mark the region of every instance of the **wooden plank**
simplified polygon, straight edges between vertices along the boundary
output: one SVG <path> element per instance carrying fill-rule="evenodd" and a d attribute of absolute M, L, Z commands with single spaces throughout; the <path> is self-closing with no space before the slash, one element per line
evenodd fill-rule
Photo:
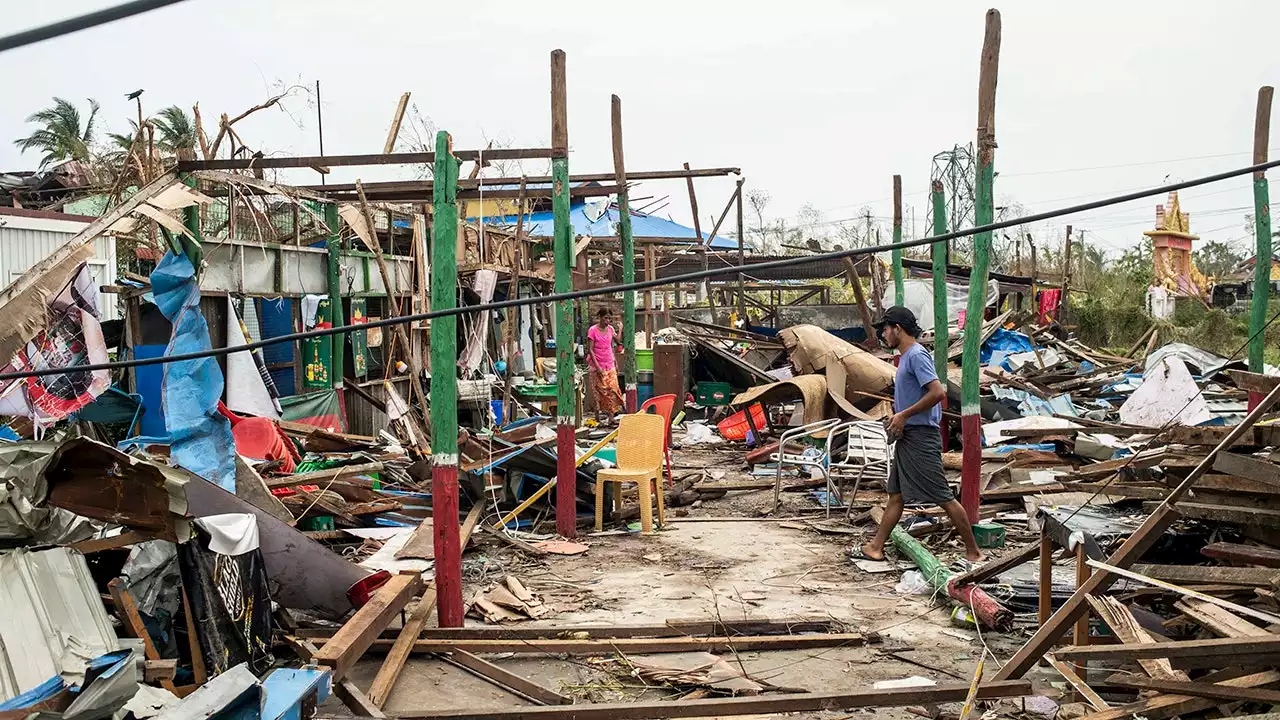
<path fill-rule="evenodd" d="M 1069 665 L 1051 657 L 1047 659 L 1050 665 L 1093 707 L 1097 710 L 1109 711 L 1110 707 Z"/>
<path fill-rule="evenodd" d="M 545 627 L 509 626 L 472 626 L 460 628 L 424 627 L 419 635 L 424 639 L 445 640 L 468 639 L 500 640 L 505 639 L 548 639 L 566 636 L 578 638 L 645 638 L 756 635 L 808 633 L 828 633 L 839 630 L 842 625 L 831 618 L 818 616 L 806 616 L 789 619 L 756 618 L 743 620 L 675 619 L 662 623 L 631 625 L 562 625 Z M 332 637 L 334 631 L 329 628 L 299 628 L 297 635 L 308 639 Z M 382 634 L 383 639 L 395 638 L 399 631 L 389 629 Z"/>
<path fill-rule="evenodd" d="M 394 575 L 374 593 L 373 597 L 348 620 L 339 631 L 316 652 L 314 658 L 317 663 L 333 668 L 335 680 L 344 677 L 350 668 L 376 640 L 381 632 L 415 595 L 422 585 L 420 575 Z"/>
<path fill-rule="evenodd" d="M 115 578 L 108 583 L 108 590 L 112 597 L 114 605 L 127 635 L 141 639 L 143 643 L 145 660 L 161 660 L 160 655 L 141 618 L 140 614 L 132 596 L 129 592 L 123 578 Z M 160 685 L 171 692 L 175 692 L 175 686 L 171 679 L 160 680 Z"/>
<path fill-rule="evenodd" d="M 541 705 L 567 705 L 573 703 L 573 699 L 505 669 L 464 650 L 455 650 L 450 654 L 442 657 L 449 661 L 501 686 L 528 698 Z"/>
<path fill-rule="evenodd" d="M 398 103 L 384 146 L 383 154 L 391 154 L 394 150 L 402 122 L 406 111 L 410 96 L 410 92 L 404 92 Z"/>
<path fill-rule="evenodd" d="M 1217 657 L 1227 655 L 1259 655 L 1280 653 L 1280 636 L 1270 635 L 1266 637 L 1223 638 L 1128 644 L 1077 646 L 1069 646 L 1055 651 L 1054 655 L 1060 659 L 1079 660 L 1131 660 L 1165 658 Z"/>
<path fill-rule="evenodd" d="M 1164 720 L 1171 717 L 1193 713 L 1213 707 L 1219 704 L 1203 698 L 1176 694 L 1162 694 L 1132 703 L 1115 707 L 1110 710 L 1084 716 L 1081 720 L 1125 720 L 1133 716 L 1145 717 L 1149 720 Z M 1280 681 L 1280 672 L 1274 671 L 1259 672 L 1240 676 L 1232 671 L 1219 671 L 1200 678 L 1200 682 L 1211 682 L 1233 688 L 1251 688 L 1267 686 Z"/>
<path fill-rule="evenodd" d="M 156 683 L 165 680 L 172 681 L 176 673 L 178 659 L 162 659 L 160 660 L 144 660 L 143 678 L 145 683 Z"/>
<path fill-rule="evenodd" d="M 894 707 L 964 701 L 969 693 L 969 683 L 881 690 L 869 689 L 830 693 L 799 693 L 761 696 L 664 701 L 602 703 L 534 707 L 516 707 L 504 710 L 466 708 L 398 713 L 398 720 L 646 720 L 654 718 L 714 717 L 740 715 L 760 715 L 831 710 L 845 710 L 863 707 Z M 982 699 L 1023 696 L 1031 693 L 1031 683 L 1021 681 L 986 682 L 977 688 L 975 698 Z"/>
<path fill-rule="evenodd" d="M 384 464 L 380 462 L 372 462 L 355 465 L 350 465 L 279 477 L 264 478 L 268 488 L 289 487 L 304 484 L 314 484 L 321 485 L 333 480 L 358 475 L 376 473 L 384 470 Z"/>
<path fill-rule="evenodd" d="M 966 572 L 956 576 L 951 581 L 954 587 L 958 587 L 968 584 L 979 584 L 1008 570 L 1030 561 L 1038 556 L 1041 549 L 1039 544 L 1032 543 L 1019 550 L 1004 555 Z"/>
<path fill-rule="evenodd" d="M 1248 545 L 1225 542 L 1216 542 L 1203 547 L 1200 552 L 1204 556 L 1222 561 L 1254 565 L 1259 565 L 1270 568 L 1280 568 L 1280 549 L 1269 547 Z"/>
<path fill-rule="evenodd" d="M 1229 369 L 1225 371 L 1238 388 L 1251 392 L 1267 394 L 1280 383 L 1280 378 L 1260 374 L 1246 371 Z"/>
<path fill-rule="evenodd" d="M 1280 510 L 1219 505 L 1191 502 L 1179 502 L 1178 506 L 1179 512 L 1188 517 L 1219 522 L 1227 522 L 1250 526 L 1255 526 L 1274 529 L 1280 528 Z"/>
<path fill-rule="evenodd" d="M 862 646 L 867 641 L 863 635 L 856 633 L 840 634 L 780 636 L 751 636 L 692 638 L 688 637 L 674 638 L 564 639 L 470 639 L 452 640 L 420 639 L 414 643 L 413 651 L 417 653 L 440 653 L 460 649 L 475 653 L 519 653 L 585 655 L 608 654 L 619 652 L 630 653 L 759 651 Z M 372 642 L 371 649 L 386 650 L 392 647 L 392 641 L 378 639 Z M 323 643 L 322 652 L 334 641 L 316 640 Z"/>
<path fill-rule="evenodd" d="M 1154 643 L 1158 640 L 1142 627 L 1129 609 L 1113 597 L 1105 596 L 1099 597 L 1091 596 L 1087 599 L 1094 610 L 1120 640 L 1124 644 Z M 1174 670 L 1166 658 L 1138 659 L 1138 663 L 1151 678 L 1186 681 L 1190 678 L 1183 672 Z"/>
<path fill-rule="evenodd" d="M 181 590 L 186 628 L 188 637 L 189 653 L 192 663 L 192 673 L 195 685 L 203 685 L 208 678 L 202 647 L 199 640 L 200 636 L 197 630 L 194 616 L 190 604 L 188 595 L 184 585 Z"/>
<path fill-rule="evenodd" d="M 1271 623 L 1280 623 L 1280 616 L 1275 615 L 1248 608 L 1190 588 L 1185 588 L 1174 584 L 1148 577 L 1126 569 L 1118 568 L 1094 561 L 1088 563 L 1096 568 L 1104 568 L 1113 574 L 1150 585 L 1177 592 L 1182 595 L 1199 599 L 1221 607 Z"/>
<path fill-rule="evenodd" d="M 86 555 L 107 550 L 120 548 L 154 539 L 156 535 L 150 532 L 134 530 L 120 533 L 114 536 L 102 538 L 96 538 L 73 543 L 70 547 Z"/>
<path fill-rule="evenodd" d="M 1273 690 L 1258 688 L 1227 687 L 1210 683 L 1148 679 L 1138 678 L 1121 675 L 1113 675 L 1103 683 L 1108 686 L 1146 690 L 1152 690 L 1162 693 L 1167 693 L 1229 701 L 1247 701 L 1276 704 L 1280 702 L 1280 690 Z"/>
<path fill-rule="evenodd" d="M 417 604 L 398 633 L 390 651 L 384 661 L 371 685 L 368 698 L 371 703 L 378 708 L 384 707 L 409 655 L 413 648 L 413 644 L 419 637 L 436 606 L 437 596 L 434 582 L 425 588 Z M 460 548 L 464 551 L 479 518 L 483 513 L 483 503 L 475 503 L 460 529 Z"/>
<path fill-rule="evenodd" d="M 1218 567 L 1210 566 L 1140 564 L 1132 567 L 1133 571 L 1151 578 L 1177 583 L 1215 583 L 1264 587 L 1271 587 L 1274 581 L 1280 580 L 1280 572 L 1266 568 Z"/>
<path fill-rule="evenodd" d="M 1270 483 L 1228 474 L 1205 474 L 1197 484 L 1197 490 L 1209 490 L 1226 494 L 1237 494 L 1246 496 L 1257 495 L 1267 495 L 1274 496 L 1280 493 L 1280 485 L 1274 485 Z"/>
<path fill-rule="evenodd" d="M 1174 607 L 1207 629 L 1223 637 L 1257 637 L 1271 635 L 1268 631 L 1213 604 L 1193 598 L 1185 598 L 1176 601 Z"/>
<path fill-rule="evenodd" d="M 436 152 L 408 152 L 375 154 L 268 157 L 231 159 L 178 161 L 177 171 L 182 173 L 204 170 L 229 170 L 332 167 L 408 164 L 434 164 Z M 475 161 L 481 158 L 492 161 L 507 160 L 542 159 L 552 157 L 554 150 L 542 148 L 501 148 L 485 150 L 453 150 L 452 154 L 460 161 Z"/>
<path fill-rule="evenodd" d="M 1213 469 L 1219 472 L 1250 479 L 1280 488 L 1280 467 L 1270 461 L 1235 453 L 1224 452 L 1219 454 L 1214 462 Z"/>

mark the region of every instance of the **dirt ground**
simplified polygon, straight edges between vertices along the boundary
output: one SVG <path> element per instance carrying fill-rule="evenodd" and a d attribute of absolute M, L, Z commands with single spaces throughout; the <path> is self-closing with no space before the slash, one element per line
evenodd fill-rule
<path fill-rule="evenodd" d="M 528 558 L 489 538 L 472 547 L 464 562 L 468 594 L 511 573 L 561 611 L 553 617 L 524 624 L 545 626 L 641 624 L 676 619 L 829 617 L 845 625 L 849 632 L 878 633 L 883 642 L 858 647 L 741 653 L 737 659 L 750 677 L 783 687 L 822 692 L 867 688 L 876 681 L 919 676 L 941 683 L 969 683 L 985 643 L 997 659 L 1007 658 L 1024 640 L 1024 634 L 984 634 L 951 625 L 949 604 L 931 602 L 928 596 L 905 596 L 894 593 L 901 571 L 867 574 L 848 561 L 845 550 L 863 539 L 862 534 L 822 534 L 796 517 L 822 519 L 823 509 L 805 493 L 784 493 L 779 512 L 760 518 L 773 507 L 773 490 L 731 492 L 727 496 L 670 512 L 668 527 L 653 535 L 611 534 L 578 538 L 591 547 L 584 555 Z M 677 698 L 693 688 L 648 687 L 614 658 L 491 655 L 486 658 L 581 702 L 607 702 Z M 388 714 L 451 709 L 512 709 L 528 702 L 444 662 L 426 656 L 411 658 L 385 708 Z M 675 450 L 675 476 L 706 471 L 708 481 L 750 481 L 739 445 Z M 857 712 L 800 714 L 794 717 L 919 717 L 904 707 Z M 383 659 L 369 652 L 349 675 L 359 687 L 368 688 Z M 933 549 L 946 560 L 961 556 L 959 545 L 954 542 Z M 322 708 L 328 714 L 348 714 L 333 698 Z M 997 708 L 1000 716 L 1012 715 L 1020 708 L 1008 700 Z M 942 711 L 955 711 L 959 705 L 943 705 Z"/>

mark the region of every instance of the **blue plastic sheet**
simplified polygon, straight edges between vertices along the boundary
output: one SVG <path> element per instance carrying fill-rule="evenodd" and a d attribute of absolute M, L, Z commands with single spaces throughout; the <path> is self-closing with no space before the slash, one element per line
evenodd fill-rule
<path fill-rule="evenodd" d="M 1034 347 L 1029 338 L 1025 334 L 1000 328 L 980 347 L 980 364 L 985 365 L 991 363 L 994 354 L 1000 351 L 1004 352 L 1000 359 L 1010 354 L 1033 351 Z"/>
<path fill-rule="evenodd" d="M 235 489 L 235 457 L 234 442 L 229 421 L 216 410 L 223 392 L 224 378 L 215 357 L 165 363 L 162 388 L 164 417 L 167 431 L 171 437 L 170 452 L 176 464 L 234 493 Z M 211 348 L 208 325 L 199 308 L 200 293 L 192 263 L 184 256 L 166 253 L 150 278 L 157 306 L 174 328 L 165 355 L 192 353 Z"/>

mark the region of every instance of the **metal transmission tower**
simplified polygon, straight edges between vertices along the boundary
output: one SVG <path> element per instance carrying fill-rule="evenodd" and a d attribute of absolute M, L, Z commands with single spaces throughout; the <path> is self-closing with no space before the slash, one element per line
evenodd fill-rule
<path fill-rule="evenodd" d="M 973 226 L 974 220 L 975 196 L 974 186 L 976 170 L 973 143 L 964 146 L 955 145 L 952 149 L 938 153 L 933 157 L 930 177 L 931 181 L 940 181 L 944 189 L 946 215 L 948 223 L 948 230 L 954 231 Z M 953 244 L 953 249 L 966 258 L 971 258 L 972 242 L 970 238 Z"/>

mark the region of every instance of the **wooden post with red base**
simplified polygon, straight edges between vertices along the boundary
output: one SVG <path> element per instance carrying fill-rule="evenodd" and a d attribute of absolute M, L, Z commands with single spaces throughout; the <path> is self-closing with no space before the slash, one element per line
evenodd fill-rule
<path fill-rule="evenodd" d="M 575 436 L 576 426 L 573 410 L 576 404 L 573 303 L 563 302 L 555 304 L 558 394 L 556 517 L 557 533 L 566 538 L 576 538 L 576 455 Z M 574 261 L 574 241 L 570 219 L 570 195 L 567 150 L 568 146 L 566 58 L 562 49 L 551 52 L 551 89 L 553 208 L 553 239 L 556 293 L 571 292 Z"/>
<path fill-rule="evenodd" d="M 440 627 L 462 627 L 464 619 L 461 573 L 461 546 L 459 538 L 459 517 L 457 383 L 456 315 L 432 320 L 430 349 L 432 374 L 430 411 L 432 430 L 432 518 L 438 621 Z M 456 308 L 457 299 L 457 267 L 456 254 L 458 218 L 457 199 L 458 160 L 452 155 L 450 135 L 440 130 L 436 139 L 433 192 L 433 214 L 431 254 L 431 306 L 433 311 Z"/>
<path fill-rule="evenodd" d="M 980 348 L 987 294 L 988 264 L 992 234 L 988 231 L 977 234 L 974 238 L 973 262 L 963 336 L 961 424 L 963 451 L 961 486 L 961 499 L 971 523 L 978 523 L 981 488 L 981 419 L 979 394 Z M 1000 14 L 996 9 L 987 11 L 984 41 L 980 64 L 977 143 L 978 161 L 975 198 L 975 225 L 980 227 L 991 224 L 994 218 L 993 192 L 995 136 L 994 126 L 995 102 L 1001 34 Z"/>

